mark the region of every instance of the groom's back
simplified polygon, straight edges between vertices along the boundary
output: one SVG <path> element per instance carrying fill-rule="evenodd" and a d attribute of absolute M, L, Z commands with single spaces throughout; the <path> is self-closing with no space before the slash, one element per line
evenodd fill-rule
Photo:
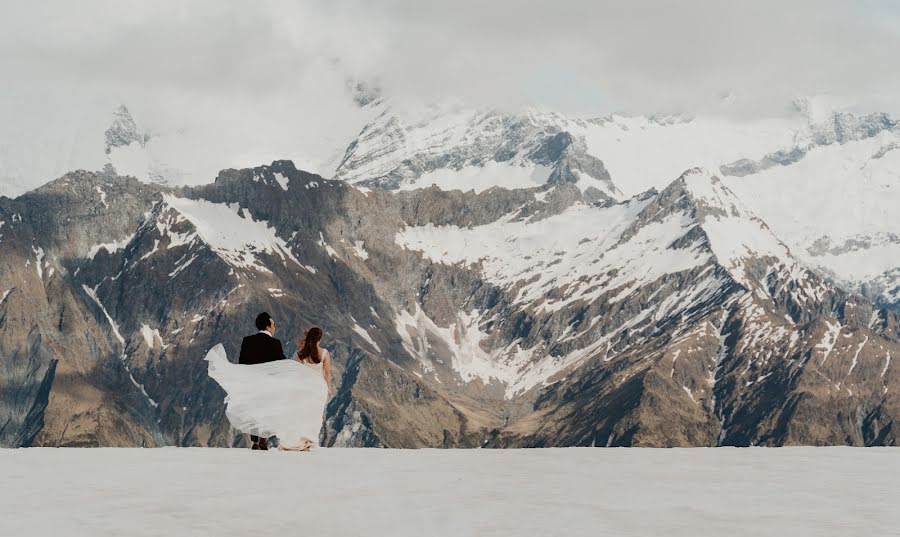
<path fill-rule="evenodd" d="M 248 365 L 260 364 L 287 358 L 284 355 L 280 340 L 270 335 L 261 332 L 256 334 L 244 337 L 242 343 L 238 363 Z"/>

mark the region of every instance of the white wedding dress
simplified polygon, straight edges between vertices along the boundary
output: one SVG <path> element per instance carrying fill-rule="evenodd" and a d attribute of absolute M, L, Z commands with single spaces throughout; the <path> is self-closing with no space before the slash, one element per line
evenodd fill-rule
<path fill-rule="evenodd" d="M 283 447 L 298 447 L 307 439 L 317 446 L 328 396 L 322 364 L 308 364 L 289 359 L 254 365 L 242 365 L 229 362 L 223 346 L 218 344 L 208 352 L 205 359 L 208 363 L 208 373 L 226 392 L 226 415 L 233 428 L 249 434 L 263 437 L 276 436 Z"/>

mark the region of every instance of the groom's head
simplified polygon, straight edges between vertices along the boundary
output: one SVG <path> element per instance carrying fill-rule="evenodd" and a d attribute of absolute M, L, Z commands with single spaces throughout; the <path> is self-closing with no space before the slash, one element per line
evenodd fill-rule
<path fill-rule="evenodd" d="M 258 330 L 266 330 L 274 335 L 275 329 L 275 323 L 273 318 L 266 312 L 263 312 L 258 315 L 256 319 L 255 324 Z"/>

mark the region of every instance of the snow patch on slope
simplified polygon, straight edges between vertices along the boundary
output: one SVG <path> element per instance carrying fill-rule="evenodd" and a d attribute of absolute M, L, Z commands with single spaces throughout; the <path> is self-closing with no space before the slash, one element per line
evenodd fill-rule
<path fill-rule="evenodd" d="M 141 326 L 140 332 L 146 344 L 149 349 L 153 349 L 155 346 L 155 341 L 158 339 L 162 348 L 165 349 L 168 345 L 164 344 L 162 338 L 158 329 L 151 329 L 150 326 L 143 322 Z"/>
<path fill-rule="evenodd" d="M 134 234 L 116 241 L 105 243 L 97 244 L 91 247 L 87 254 L 87 258 L 94 259 L 101 249 L 106 251 L 107 253 L 111 254 L 125 248 L 134 238 Z"/>
<path fill-rule="evenodd" d="M 363 260 L 368 260 L 369 256 L 368 252 L 366 251 L 364 241 L 357 240 L 353 244 L 353 250 L 355 254 Z"/>
<path fill-rule="evenodd" d="M 803 126 L 799 118 L 769 119 L 740 122 L 722 118 L 700 117 L 689 120 L 664 120 L 614 115 L 607 120 L 591 123 L 579 130 L 577 125 L 568 127 L 571 131 L 583 134 L 590 153 L 601 159 L 617 187 L 626 195 L 635 195 L 652 188 L 662 187 L 685 170 L 698 166 L 713 169 L 742 158 L 760 157 L 791 145 L 795 131 Z"/>
<path fill-rule="evenodd" d="M 179 212 L 196 228 L 197 235 L 213 249 L 220 257 L 233 266 L 240 268 L 252 269 L 262 272 L 271 272 L 260 260 L 258 256 L 264 253 L 279 257 L 284 260 L 291 260 L 299 266 L 304 267 L 293 255 L 285 241 L 277 236 L 274 228 L 270 227 L 266 221 L 255 220 L 248 209 L 241 209 L 247 217 L 243 217 L 227 205 L 201 200 L 195 200 L 180 198 L 165 194 L 164 199 L 165 203 Z"/>
<path fill-rule="evenodd" d="M 808 254 L 800 256 L 806 258 L 809 264 L 821 267 L 836 275 L 843 281 L 857 283 L 875 280 L 885 273 L 900 267 L 900 242 L 878 242 L 878 237 L 864 236 L 848 238 L 848 241 L 867 243 L 867 247 L 856 249 L 847 249 L 815 255 Z"/>
<path fill-rule="evenodd" d="M 834 348 L 840 333 L 843 327 L 839 321 L 832 323 L 830 321 L 826 321 L 826 331 L 821 341 L 814 348 L 823 351 L 823 356 L 820 365 L 824 365 Z"/>
<path fill-rule="evenodd" d="M 673 241 L 685 235 L 695 224 L 686 213 L 675 214 L 661 222 L 648 223 L 626 242 L 618 243 L 619 237 L 650 200 L 646 199 L 600 208 L 577 203 L 559 215 L 536 221 L 514 219 L 514 215 L 508 215 L 490 224 L 468 228 L 429 225 L 405 228 L 394 238 L 401 247 L 422 252 L 428 259 L 445 264 L 479 265 L 487 280 L 501 287 L 523 284 L 515 302 L 522 304 L 539 304 L 539 310 L 555 311 L 576 300 L 591 300 L 620 288 L 614 300 L 620 300 L 643 283 L 650 282 L 664 275 L 691 269 L 707 262 L 710 256 L 700 250 L 698 244 L 686 249 L 669 249 Z M 556 301 L 544 298 L 548 289 L 567 288 L 566 298 Z"/>
<path fill-rule="evenodd" d="M 444 190 L 457 190 L 466 191 L 473 190 L 477 193 L 496 187 L 511 189 L 518 189 L 531 188 L 544 185 L 549 177 L 552 170 L 550 167 L 523 162 L 514 164 L 489 161 L 481 165 L 470 165 L 457 170 L 451 169 L 439 169 L 427 172 L 414 181 L 400 185 L 400 190 L 412 190 L 434 186 Z"/>
<path fill-rule="evenodd" d="M 358 323 L 354 323 L 352 328 L 355 333 L 361 337 L 374 348 L 377 352 L 381 352 L 380 348 L 368 332 L 362 327 Z"/>
<path fill-rule="evenodd" d="M 125 347 L 125 339 L 121 334 L 117 325 L 99 299 L 94 289 L 91 288 L 83 284 L 82 288 L 87 295 L 94 301 L 101 310 L 110 325 L 114 335 L 119 342 Z"/>
<path fill-rule="evenodd" d="M 32 246 L 32 249 L 36 257 L 36 266 L 37 274 L 39 279 L 43 279 L 43 272 L 42 261 L 45 255 L 45 253 L 42 247 L 36 247 Z"/>
<path fill-rule="evenodd" d="M 769 270 L 779 270 L 779 275 L 795 282 L 802 282 L 807 276 L 806 270 L 794 261 L 791 253 L 781 240 L 771 231 L 765 223 L 748 210 L 733 192 L 717 177 L 702 169 L 694 169 L 685 173 L 682 177 L 688 190 L 697 202 L 700 213 L 701 225 L 709 240 L 710 246 L 718 260 L 741 285 L 748 289 L 766 287 L 750 280 L 744 266 L 749 260 L 770 257 L 777 259 L 782 264 Z M 802 290 L 805 296 L 814 296 L 816 291 L 805 286 Z"/>
<path fill-rule="evenodd" d="M 726 178 L 728 186 L 786 242 L 796 256 L 807 264 L 824 269 L 845 282 L 858 285 L 872 280 L 887 272 L 900 267 L 900 243 L 894 239 L 900 226 L 900 152 L 900 138 L 892 132 L 884 131 L 873 137 L 857 141 L 814 147 L 799 161 L 787 166 L 778 166 L 741 178 Z"/>
<path fill-rule="evenodd" d="M 96 190 L 99 193 L 101 202 L 104 206 L 105 208 L 109 208 L 109 206 L 106 200 L 107 199 L 107 195 L 105 191 L 99 186 L 95 186 Z"/>
<path fill-rule="evenodd" d="M 503 348 L 490 352 L 483 349 L 482 342 L 486 335 L 479 328 L 480 312 L 459 312 L 455 322 L 445 327 L 438 326 L 417 304 L 413 313 L 401 309 L 396 318 L 396 327 L 406 350 L 419 360 L 426 372 L 434 371 L 434 365 L 428 357 L 429 349 L 440 347 L 447 349 L 450 353 L 451 366 L 464 383 L 478 379 L 485 383 L 500 382 L 506 385 L 506 397 L 510 398 L 539 384 L 566 365 L 556 358 L 547 357 L 537 362 L 533 361 L 535 349 L 523 349 L 517 340 Z"/>
<path fill-rule="evenodd" d="M 86 285 L 81 285 L 84 291 L 95 303 L 101 310 L 110 325 L 114 335 L 118 341 L 122 344 L 123 349 L 120 358 L 131 381 L 142 393 L 151 405 L 155 408 L 159 406 L 157 402 L 149 396 L 144 386 L 136 380 L 126 361 L 127 355 L 125 352 L 126 343 L 124 338 L 120 332 L 118 326 L 99 299 L 94 289 L 91 288 Z"/>
<path fill-rule="evenodd" d="M 288 178 L 279 172 L 275 172 L 273 175 L 276 181 L 281 187 L 284 191 L 288 191 Z"/>

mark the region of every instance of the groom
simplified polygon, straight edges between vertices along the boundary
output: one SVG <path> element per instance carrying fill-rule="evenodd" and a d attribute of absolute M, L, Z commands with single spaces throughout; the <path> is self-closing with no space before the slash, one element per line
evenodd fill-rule
<path fill-rule="evenodd" d="M 262 312 L 256 318 L 255 324 L 258 331 L 257 333 L 243 338 L 238 361 L 239 364 L 252 365 L 286 359 L 280 340 L 274 337 L 275 329 L 275 321 L 268 313 Z M 268 450 L 268 440 L 251 434 L 252 450 Z"/>

